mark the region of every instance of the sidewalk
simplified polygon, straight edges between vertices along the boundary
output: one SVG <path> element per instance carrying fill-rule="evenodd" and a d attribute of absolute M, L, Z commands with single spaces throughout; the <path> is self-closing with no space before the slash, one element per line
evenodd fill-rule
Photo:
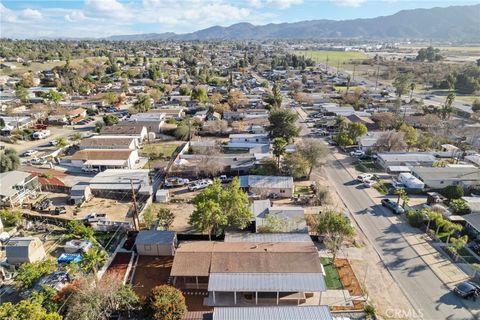
<path fill-rule="evenodd" d="M 410 226 L 404 217 L 399 217 L 393 216 L 388 219 L 400 230 L 401 234 L 419 256 L 431 269 L 442 282 L 451 289 L 459 282 L 469 279 L 469 276 L 456 265 L 431 245 L 428 241 L 429 237 L 418 229 Z M 360 174 L 350 165 L 350 159 L 345 155 L 334 151 L 333 157 L 339 161 L 345 169 L 351 175 L 353 179 Z M 380 202 L 383 197 L 374 188 L 365 189 L 366 192 L 374 202 L 380 205 Z"/>

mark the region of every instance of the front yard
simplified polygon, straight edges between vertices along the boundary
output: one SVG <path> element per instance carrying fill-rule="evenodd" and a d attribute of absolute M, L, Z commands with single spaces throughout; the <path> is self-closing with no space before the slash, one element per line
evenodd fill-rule
<path fill-rule="evenodd" d="M 336 267 L 333 263 L 331 258 L 323 257 L 321 257 L 321 262 L 324 268 L 326 276 L 325 275 L 325 279 L 326 285 L 328 290 L 339 290 L 343 289 L 343 287 Z"/>

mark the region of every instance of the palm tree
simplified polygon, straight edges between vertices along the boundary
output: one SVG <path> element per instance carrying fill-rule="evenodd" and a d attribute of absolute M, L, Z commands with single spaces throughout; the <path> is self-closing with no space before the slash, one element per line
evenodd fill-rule
<path fill-rule="evenodd" d="M 98 269 L 99 265 L 103 265 L 108 259 L 108 255 L 106 251 L 101 248 L 97 246 L 93 246 L 90 250 L 87 251 L 83 257 L 82 264 L 82 268 L 86 271 L 92 271 L 94 275 L 95 279 L 95 281 L 97 281 L 97 277 Z"/>
<path fill-rule="evenodd" d="M 444 231 L 448 234 L 446 243 L 448 246 L 451 235 L 462 230 L 462 226 L 458 224 L 448 221 L 446 221 L 446 223 L 444 226 Z"/>
<path fill-rule="evenodd" d="M 351 82 L 351 76 L 349 75 L 347 75 L 347 86 L 346 95 L 348 95 L 349 90 Z"/>
<path fill-rule="evenodd" d="M 410 85 L 410 103 L 411 103 L 413 95 L 413 91 L 415 90 L 416 85 L 413 81 Z"/>
<path fill-rule="evenodd" d="M 427 230 L 426 228 L 427 234 L 430 227 L 431 221 L 436 221 L 440 219 L 441 218 L 441 214 L 435 211 L 429 209 L 425 209 L 423 210 L 424 214 L 428 217 Z"/>
<path fill-rule="evenodd" d="M 442 107 L 441 114 L 443 120 L 449 119 L 451 114 L 453 111 L 452 105 L 455 99 L 455 94 L 450 92 L 446 98 L 446 100 L 444 106 Z"/>
<path fill-rule="evenodd" d="M 274 139 L 273 148 L 273 153 L 274 155 L 277 159 L 277 168 L 280 168 L 280 158 L 285 154 L 288 143 L 284 138 L 280 137 Z"/>

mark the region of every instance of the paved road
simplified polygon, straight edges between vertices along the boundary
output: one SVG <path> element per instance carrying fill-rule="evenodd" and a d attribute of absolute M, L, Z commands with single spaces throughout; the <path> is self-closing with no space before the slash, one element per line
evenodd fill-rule
<path fill-rule="evenodd" d="M 344 167 L 341 162 L 332 155 L 325 166 L 325 170 L 329 179 L 338 192 L 341 198 L 370 243 L 375 249 L 383 262 L 412 305 L 414 306 L 415 310 L 397 310 L 392 310 L 392 318 L 424 319 L 429 320 L 452 319 L 480 319 L 480 303 L 468 302 L 470 310 L 466 308 L 465 301 L 454 295 L 442 282 L 402 236 L 416 231 L 405 222 L 400 221 L 392 222 L 393 215 L 386 209 L 375 203 L 367 193 L 354 182 L 354 178 Z M 305 123 L 300 123 L 301 135 L 308 134 L 310 130 Z M 295 108 L 302 119 L 305 115 L 301 109 Z"/>
<path fill-rule="evenodd" d="M 412 310 L 409 315 L 403 315 L 408 318 L 429 319 L 480 319 L 480 311 L 476 311 L 475 316 L 463 306 L 463 301 L 450 292 L 401 235 L 412 229 L 405 223 L 395 224 L 389 219 L 392 215 L 384 208 L 374 203 L 367 193 L 361 189 L 357 189 L 357 184 L 351 184 L 352 178 L 339 161 L 331 158 L 326 167 L 326 171 L 330 181 L 332 182 L 363 232 L 379 254 L 382 260 L 400 287 L 404 292 L 416 310 Z"/>

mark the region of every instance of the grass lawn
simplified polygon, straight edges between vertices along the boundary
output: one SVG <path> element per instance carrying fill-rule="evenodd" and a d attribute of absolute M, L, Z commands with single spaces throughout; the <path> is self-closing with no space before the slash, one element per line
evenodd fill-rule
<path fill-rule="evenodd" d="M 388 194 L 388 190 L 392 187 L 392 184 L 390 183 L 386 183 L 385 181 L 381 180 L 375 184 L 374 187 L 377 191 L 383 195 L 387 195 Z"/>
<path fill-rule="evenodd" d="M 144 145 L 144 146 L 140 153 L 141 156 L 149 156 L 153 159 L 157 159 L 167 157 L 171 157 L 174 152 L 182 142 L 172 142 L 166 143 L 162 142 L 160 143 L 153 143 Z"/>
<path fill-rule="evenodd" d="M 352 60 L 357 60 L 366 59 L 369 57 L 365 53 L 361 52 L 347 51 L 305 51 L 300 51 L 294 52 L 299 55 L 304 55 L 306 58 L 310 58 L 318 62 L 323 63 L 327 63 L 327 57 L 328 59 L 328 65 L 331 66 L 336 67 L 340 64 L 343 64 Z"/>
<path fill-rule="evenodd" d="M 355 164 L 355 169 L 361 172 L 367 173 L 368 172 L 375 172 L 377 169 L 373 161 L 357 161 Z"/>
<path fill-rule="evenodd" d="M 320 259 L 323 266 L 326 274 L 325 279 L 327 289 L 334 290 L 344 289 L 343 288 L 342 283 L 341 283 L 339 274 L 334 264 L 333 263 L 331 258 L 323 257 L 320 258 Z"/>
<path fill-rule="evenodd" d="M 309 195 L 311 192 L 311 190 L 309 186 L 295 186 L 294 196 L 295 195 L 301 196 L 305 195 Z"/>

